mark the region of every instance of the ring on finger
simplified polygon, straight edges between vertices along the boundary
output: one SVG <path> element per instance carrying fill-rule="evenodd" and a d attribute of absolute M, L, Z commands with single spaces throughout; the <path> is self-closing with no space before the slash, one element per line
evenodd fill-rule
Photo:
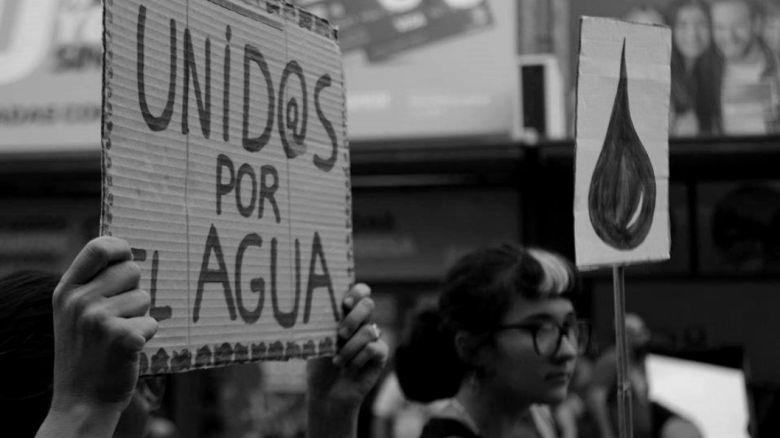
<path fill-rule="evenodd" d="M 376 323 L 368 324 L 368 328 L 372 336 L 372 340 L 375 341 L 379 340 L 381 336 L 381 330 Z"/>

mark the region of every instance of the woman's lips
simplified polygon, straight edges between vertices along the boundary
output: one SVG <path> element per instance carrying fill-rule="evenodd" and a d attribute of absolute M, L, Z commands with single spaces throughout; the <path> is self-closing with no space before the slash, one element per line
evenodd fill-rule
<path fill-rule="evenodd" d="M 545 375 L 545 380 L 547 381 L 564 383 L 568 383 L 570 377 L 570 373 L 563 371 L 559 372 L 552 372 Z"/>

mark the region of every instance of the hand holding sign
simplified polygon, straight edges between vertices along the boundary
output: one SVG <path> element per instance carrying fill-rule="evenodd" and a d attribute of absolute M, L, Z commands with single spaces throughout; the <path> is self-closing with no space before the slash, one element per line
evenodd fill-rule
<path fill-rule="evenodd" d="M 309 430 L 311 438 L 325 438 L 333 436 L 354 436 L 356 432 L 358 410 L 363 399 L 377 382 L 388 358 L 388 346 L 379 338 L 380 334 L 375 324 L 371 324 L 374 303 L 370 296 L 370 289 L 364 284 L 357 284 L 351 288 L 342 301 L 344 312 L 344 317 L 338 327 L 338 335 L 341 346 L 334 358 L 319 358 L 307 361 L 307 381 L 309 400 Z"/>
<path fill-rule="evenodd" d="M 158 335 L 142 350 L 140 374 L 159 374 L 252 361 L 302 359 L 333 353 L 335 328 L 340 318 L 336 292 L 346 290 L 353 277 L 350 164 L 346 133 L 343 71 L 335 30 L 326 22 L 279 0 L 248 2 L 237 0 L 132 0 L 106 3 L 103 122 L 103 203 L 100 234 L 125 238 L 133 248 L 142 273 L 143 285 L 152 295 L 151 314 L 161 326 Z"/>
<path fill-rule="evenodd" d="M 62 278 L 53 295 L 55 360 L 54 365 L 53 398 L 50 413 L 42 429 L 64 434 L 70 429 L 84 431 L 83 427 L 89 427 L 91 432 L 112 431 L 121 413 L 127 406 L 134 392 L 139 373 L 139 355 L 146 343 L 157 331 L 157 322 L 146 314 L 150 304 L 149 294 L 138 289 L 140 274 L 139 267 L 132 262 L 130 246 L 124 240 L 108 237 L 102 237 L 89 242 L 82 250 Z"/>
<path fill-rule="evenodd" d="M 327 401 L 329 405 L 338 405 L 344 407 L 356 407 L 375 384 L 386 362 L 388 354 L 388 345 L 379 339 L 380 334 L 376 325 L 370 323 L 375 304 L 370 297 L 370 288 L 364 284 L 356 284 L 345 296 L 343 302 L 346 312 L 338 328 L 338 336 L 343 342 L 335 357 L 310 360 L 307 367 L 309 394 L 311 401 Z"/>

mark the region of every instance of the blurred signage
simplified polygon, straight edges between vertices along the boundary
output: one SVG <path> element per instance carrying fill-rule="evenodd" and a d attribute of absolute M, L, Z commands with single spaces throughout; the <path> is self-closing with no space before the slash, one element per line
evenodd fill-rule
<path fill-rule="evenodd" d="M 649 353 L 644 361 L 649 383 L 649 396 L 653 400 L 683 417 L 689 419 L 700 429 L 699 434 L 710 438 L 750 438 L 750 404 L 747 388 L 746 373 L 741 369 Z"/>
<path fill-rule="evenodd" d="M 486 0 L 446 0 L 442 1 L 402 0 L 359 1 L 337 0 L 303 0 L 300 2 L 317 15 L 326 16 L 339 23 L 341 35 L 340 45 L 343 51 L 363 50 L 371 62 L 379 62 L 397 54 L 475 29 L 491 26 L 494 22 Z"/>
<path fill-rule="evenodd" d="M 465 0 L 296 0 L 297 4 L 327 19 L 340 28 L 340 42 L 344 55 L 347 94 L 349 135 L 352 140 L 374 140 L 466 136 L 509 136 L 512 124 L 513 99 L 516 94 L 516 1 Z"/>
<path fill-rule="evenodd" d="M 102 8 L 99 0 L 0 0 L 0 119 L 0 152 L 36 152 L 56 150 L 99 150 L 101 103 L 100 91 L 102 55 L 101 39 L 102 31 Z"/>

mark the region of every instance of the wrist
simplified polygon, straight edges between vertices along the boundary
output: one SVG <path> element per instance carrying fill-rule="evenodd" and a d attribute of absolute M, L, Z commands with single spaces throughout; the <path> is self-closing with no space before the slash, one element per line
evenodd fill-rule
<path fill-rule="evenodd" d="M 353 416 L 356 418 L 361 406 L 361 401 L 345 400 L 335 400 L 331 398 L 313 398 L 309 397 L 307 400 L 307 408 L 310 415 L 316 415 L 315 419 L 324 418 L 340 421 Z"/>
<path fill-rule="evenodd" d="M 345 437 L 356 436 L 358 416 L 361 404 L 361 401 L 342 400 L 336 401 L 326 398 L 319 399 L 309 397 L 307 400 L 309 438 L 318 438 Z"/>
<path fill-rule="evenodd" d="M 124 407 L 119 404 L 99 404 L 76 401 L 69 402 L 62 400 L 54 400 L 50 409 L 36 436 L 37 438 L 52 437 L 81 437 L 85 436 L 98 437 L 108 437 L 112 436 Z"/>
<path fill-rule="evenodd" d="M 319 397 L 308 393 L 307 398 L 308 409 L 313 410 L 317 410 L 326 413 L 329 411 L 345 412 L 358 411 L 360 408 L 364 397 L 357 395 L 344 395 L 340 396 L 328 395 Z"/>

